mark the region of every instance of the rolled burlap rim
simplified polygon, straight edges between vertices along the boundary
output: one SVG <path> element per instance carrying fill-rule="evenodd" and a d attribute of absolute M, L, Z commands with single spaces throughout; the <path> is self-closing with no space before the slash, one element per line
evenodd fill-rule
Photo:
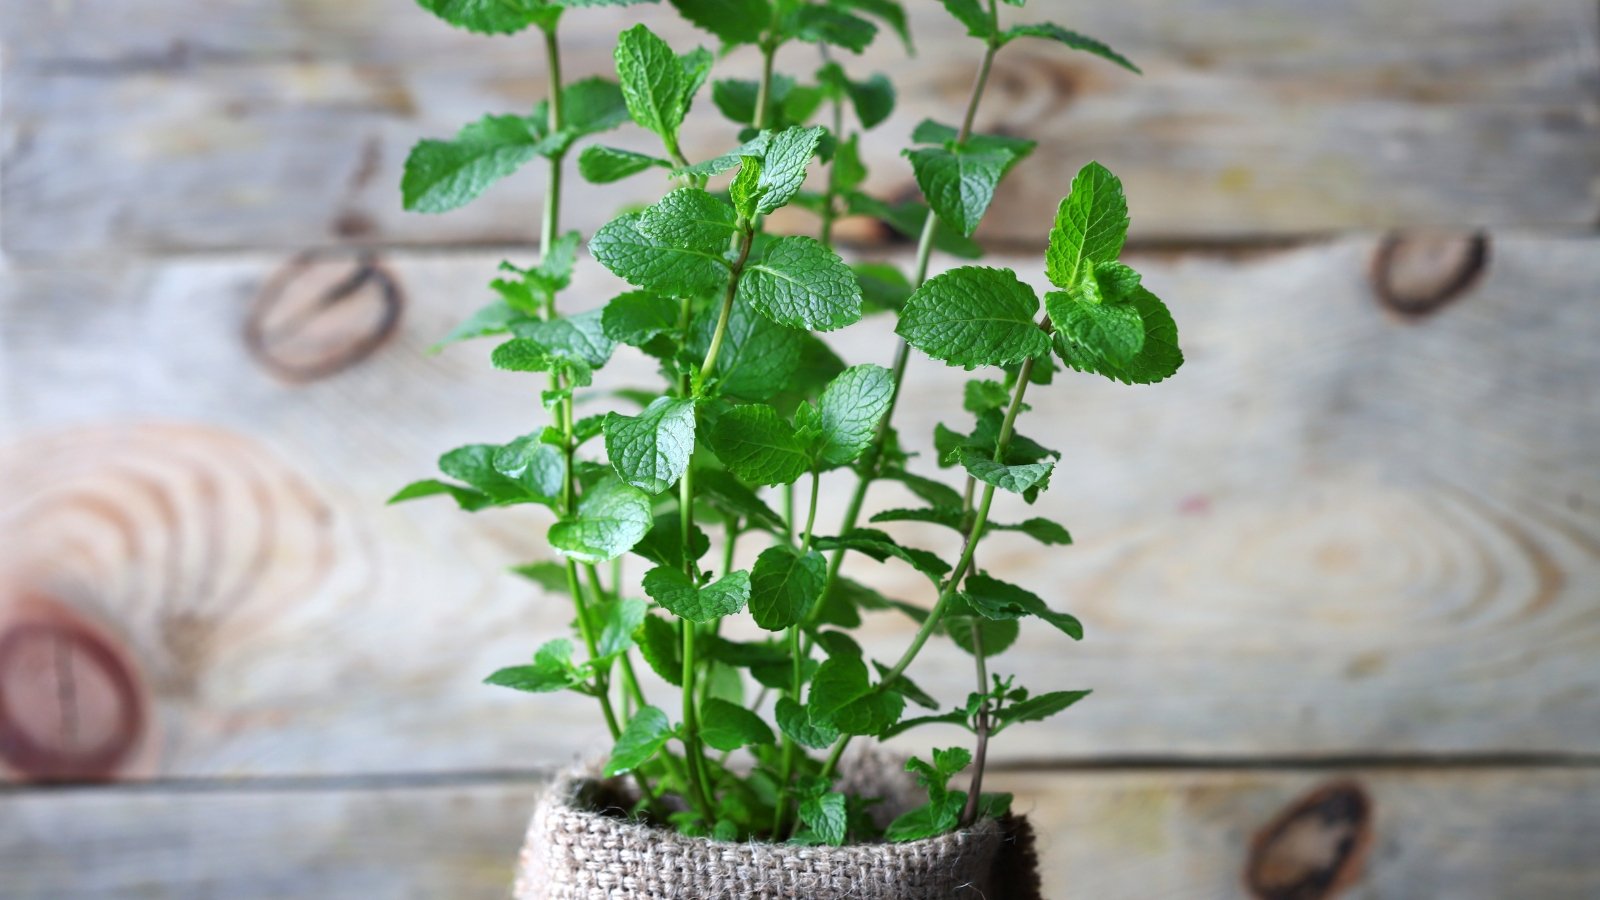
<path fill-rule="evenodd" d="M 969 829 L 911 842 L 863 844 L 839 847 L 719 841 L 683 836 L 673 831 L 627 819 L 614 803 L 606 809 L 605 796 L 627 796 L 625 784 L 599 780 L 593 768 L 581 767 L 560 775 L 537 804 L 522 850 L 514 894 L 516 900 L 950 900 L 1035 900 L 1039 895 L 1031 831 L 1022 817 L 982 820 Z M 852 792 L 885 798 L 876 814 L 886 820 L 914 805 L 920 790 L 895 758 L 866 754 L 856 757 L 843 772 L 843 785 Z"/>

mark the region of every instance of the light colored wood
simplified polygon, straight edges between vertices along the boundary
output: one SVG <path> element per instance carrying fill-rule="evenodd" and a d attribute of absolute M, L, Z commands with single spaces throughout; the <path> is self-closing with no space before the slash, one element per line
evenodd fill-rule
<path fill-rule="evenodd" d="M 1046 549 L 1004 534 L 980 552 L 979 565 L 1032 588 L 1086 623 L 1081 645 L 1039 628 L 993 664 L 1036 690 L 1094 687 L 1096 695 L 1050 724 L 1017 728 L 993 748 L 1001 760 L 1126 756 L 1592 753 L 1600 724 L 1600 471 L 1593 465 L 1600 428 L 1600 324 L 1590 308 L 1600 269 L 1596 242 L 1508 236 L 1492 239 L 1488 267 L 1462 294 L 1419 319 L 1381 308 L 1366 271 L 1377 242 L 1358 238 L 1245 257 L 1145 256 L 1135 261 L 1175 310 L 1190 362 L 1170 384 L 1134 389 L 1075 375 L 1034 394 L 1020 430 L 1067 453 L 1051 491 L 1036 509 L 1002 498 L 995 517 L 1055 516 L 1074 530 L 1078 546 Z M 459 443 L 506 440 L 542 425 L 537 379 L 490 371 L 482 343 L 427 357 L 422 350 L 482 299 L 496 258 L 479 254 L 406 254 L 377 261 L 400 293 L 403 319 L 389 340 L 339 373 L 288 381 L 247 352 L 242 336 L 258 294 L 290 260 L 264 255 L 10 273 L 0 311 L 0 375 L 10 409 L 0 424 L 0 517 L 9 622 L 30 597 L 107 637 L 129 663 L 149 704 L 144 742 L 118 766 L 120 777 L 453 771 L 558 763 L 602 743 L 597 715 L 582 696 L 529 697 L 478 685 L 478 679 L 566 630 L 566 604 L 503 572 L 508 565 L 546 557 L 543 517 L 523 510 L 465 516 L 439 500 L 386 509 L 382 499 Z M 926 451 L 935 420 L 964 421 L 950 406 L 965 374 L 916 358 L 899 421 L 910 447 Z M 909 673 L 942 698 L 964 698 L 972 672 L 964 656 L 936 640 Z M 893 341 L 880 318 L 836 335 L 847 360 L 887 362 Z M 304 332 L 332 352 L 361 340 L 378 319 L 335 312 Z M 927 585 L 902 565 L 858 562 L 855 574 L 896 595 L 927 603 Z M 908 635 L 904 619 L 880 615 L 863 634 L 877 656 L 892 658 Z M 586 261 L 571 301 L 577 309 L 606 299 L 615 285 Z M 652 365 L 620 352 L 601 384 L 653 384 Z M 60 735 L 70 712 L 47 700 L 29 727 Z M 846 482 L 828 484 L 819 523 L 837 522 Z M 911 496 L 889 485 L 873 493 L 872 508 L 908 505 Z M 905 526 L 904 539 L 949 551 L 947 536 Z M 999 258 L 1036 282 L 1037 264 Z"/>
<path fill-rule="evenodd" d="M 1348 773 L 1216 771 L 1005 774 L 994 779 L 998 788 L 1013 790 L 1038 831 L 1046 896 L 1063 900 L 1145 900 L 1156 897 L 1229 900 L 1244 896 L 1242 877 L 1252 836 L 1298 796 L 1331 780 L 1352 782 L 1372 798 L 1373 849 L 1344 899 L 1587 900 L 1600 891 L 1600 867 L 1591 850 L 1600 819 L 1600 777 L 1592 770 L 1375 770 Z M 147 897 L 278 898 L 488 898 L 505 896 L 516 849 L 537 791 L 536 781 L 517 779 L 434 786 L 214 787 L 199 791 L 100 789 L 0 794 L 0 893 L 14 899 Z"/>
<path fill-rule="evenodd" d="M 1594 87 L 1600 28 L 1594 4 L 1576 0 L 1338 4 L 1309 0 L 1214 0 L 1176 12 L 1163 0 L 1006 10 L 1018 22 L 1053 16 L 1117 45 L 1145 66 L 1143 79 L 1043 41 L 1020 41 L 1003 51 L 978 126 L 1038 138 L 1042 145 L 1005 186 L 982 234 L 991 239 L 1039 243 L 1074 170 L 1089 158 L 1102 160 L 1127 179 L 1137 237 L 1229 237 L 1434 223 L 1580 228 L 1592 225 L 1600 208 L 1600 96 Z M 521 172 L 469 209 L 441 217 L 403 213 L 396 188 L 406 150 L 417 138 L 447 135 L 478 114 L 525 110 L 544 92 L 540 48 L 532 37 L 485 39 L 452 30 L 414 6 L 342 0 L 227 0 L 198 15 L 191 0 L 15 3 L 5 16 L 4 249 L 15 257 L 68 259 L 90 252 L 311 246 L 343 238 L 414 245 L 531 241 L 543 176 Z M 882 40 L 853 71 L 887 70 L 900 88 L 901 111 L 867 143 L 873 190 L 890 197 L 915 193 L 908 166 L 898 154 L 919 118 L 957 119 L 971 80 L 977 49 L 936 3 L 911 5 L 920 54 L 909 61 L 894 40 Z M 614 35 L 632 21 L 644 20 L 681 47 L 710 42 L 661 6 L 575 12 L 566 27 L 570 76 L 609 73 Z M 573 178 L 569 224 L 590 232 L 625 203 L 654 197 L 661 183 L 650 177 L 600 189 Z M 697 159 L 730 147 L 732 130 L 704 100 L 691 120 L 688 152 Z M 781 52 L 780 69 L 807 76 L 818 64 L 813 48 L 796 44 Z M 754 59 L 741 50 L 716 75 L 753 77 Z M 631 127 L 605 139 L 644 151 L 655 148 Z M 879 233 L 856 222 L 843 232 L 869 238 Z M 787 218 L 784 227 L 815 227 L 810 220 Z"/>

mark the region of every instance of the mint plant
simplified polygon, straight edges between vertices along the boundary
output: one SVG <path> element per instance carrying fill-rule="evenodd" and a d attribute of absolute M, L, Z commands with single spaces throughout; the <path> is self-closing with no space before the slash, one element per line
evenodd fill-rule
<path fill-rule="evenodd" d="M 419 0 L 449 24 L 485 34 L 543 33 L 551 96 L 528 114 L 487 115 L 448 140 L 422 140 L 408 158 L 401 189 L 408 209 L 440 213 L 463 205 L 521 166 L 543 157 L 549 174 L 536 264 L 503 264 L 488 303 L 445 339 L 499 338 L 490 358 L 500 370 L 544 375 L 544 421 L 511 441 L 461 446 L 440 458 L 441 478 L 408 484 L 393 501 L 448 494 L 465 511 L 538 503 L 555 515 L 545 541 L 559 560 L 528 563 L 513 570 L 572 602 L 575 632 L 488 676 L 489 683 L 527 692 L 573 691 L 594 698 L 614 742 L 603 774 L 632 778 L 641 817 L 714 839 L 819 842 L 920 839 L 1007 811 L 1010 798 L 981 791 L 988 741 L 1013 726 L 1057 714 L 1088 695 L 1079 689 L 1035 692 L 989 670 L 1027 620 L 1081 640 L 1081 623 L 1030 591 L 975 567 L 978 545 L 993 531 L 1017 532 L 1051 548 L 1072 543 L 1067 529 L 1048 518 L 990 521 L 997 490 L 1034 502 L 1048 486 L 1060 455 L 1018 432 L 1029 390 L 1050 387 L 1064 368 L 1136 385 L 1164 381 L 1183 361 L 1169 311 L 1120 258 L 1129 223 L 1121 182 L 1098 163 L 1077 173 L 1049 231 L 1043 271 L 1054 288 L 1042 298 L 1011 270 L 968 264 L 928 277 L 934 249 L 971 259 L 982 255 L 972 238 L 1003 178 L 1034 149 L 1031 141 L 974 130 L 995 55 L 1018 38 L 1043 38 L 1139 71 L 1104 44 L 1049 22 L 1002 27 L 996 0 L 941 0 L 981 48 L 973 89 L 957 126 L 923 121 L 905 153 L 925 201 L 893 204 L 866 194 L 861 141 L 892 112 L 896 93 L 883 75 L 853 76 L 839 54 L 860 52 L 888 27 L 911 49 L 904 10 L 892 0 L 672 0 L 680 13 L 728 47 L 754 43 L 762 59 L 756 79 L 711 79 L 716 57 L 704 47 L 673 48 L 642 24 L 621 33 L 615 49 L 615 78 L 563 83 L 557 30 L 568 10 L 629 0 Z M 588 255 L 632 286 L 599 309 L 573 313 L 557 308 L 586 241 L 560 229 L 562 172 L 576 143 L 629 121 L 655 135 L 659 154 L 589 143 L 577 156 L 578 174 L 595 184 L 648 175 L 668 183 L 659 201 L 612 219 L 587 238 Z M 926 725 L 954 726 L 971 733 L 974 747 L 940 749 L 908 763 L 930 799 L 880 832 L 869 815 L 875 798 L 838 790 L 839 763 L 854 738 L 887 739 Z M 892 423 L 911 351 L 982 374 L 967 383 L 962 404 L 970 423 L 935 430 L 935 467 L 958 470 L 960 488 L 939 480 L 903 448 Z M 872 215 L 918 241 L 909 276 L 887 262 L 845 263 L 833 246 L 834 223 L 844 215 Z M 931 639 L 949 640 L 974 659 L 974 691 L 948 709 L 911 680 L 912 663 Z M 872 314 L 895 315 L 900 343 L 888 365 L 845 365 L 820 337 Z M 686 116 L 709 82 L 711 103 L 734 125 L 724 154 L 693 162 L 683 152 Z M 905 564 L 928 580 L 928 600 L 889 598 L 845 574 L 846 561 Z M 918 627 L 908 644 L 886 664 L 850 636 L 866 614 L 907 615 Z M 599 374 L 616 352 L 640 352 L 658 362 L 663 386 L 648 390 L 605 384 Z M 961 535 L 955 561 L 902 542 L 878 525 L 931 522 Z M 796 42 L 817 45 L 821 65 L 807 83 L 776 72 L 777 51 Z M 818 530 L 817 505 L 824 479 L 850 485 L 845 518 L 831 534 Z M 768 234 L 764 218 L 789 204 L 817 213 L 818 236 Z M 871 486 L 897 481 L 924 505 L 886 510 L 860 523 Z M 578 411 L 620 396 L 631 405 L 580 416 Z M 751 540 L 761 542 L 748 569 L 735 564 Z M 950 784 L 970 769 L 966 791 Z"/>

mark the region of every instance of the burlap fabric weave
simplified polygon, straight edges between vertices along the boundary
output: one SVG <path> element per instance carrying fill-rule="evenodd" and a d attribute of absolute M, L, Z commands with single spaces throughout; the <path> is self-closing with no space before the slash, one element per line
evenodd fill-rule
<path fill-rule="evenodd" d="M 996 871 L 1008 830 L 987 819 L 968 830 L 907 843 L 826 847 L 722 842 L 682 836 L 672 831 L 629 821 L 615 811 L 596 810 L 599 782 L 582 770 L 558 778 L 536 808 L 521 855 L 515 900 L 816 900 L 932 900 L 1000 898 L 993 885 L 1008 878 Z M 885 798 L 883 814 L 889 817 L 906 808 L 914 794 L 907 776 L 884 760 L 860 759 L 845 778 L 851 789 Z"/>

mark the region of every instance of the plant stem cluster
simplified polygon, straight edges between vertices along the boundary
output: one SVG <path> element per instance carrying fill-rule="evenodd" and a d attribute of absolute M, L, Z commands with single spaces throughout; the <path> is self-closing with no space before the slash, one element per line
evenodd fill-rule
<path fill-rule="evenodd" d="M 1052 547 L 1071 543 L 1066 529 L 1042 516 L 1011 524 L 991 520 L 997 490 L 1031 503 L 1047 488 L 1060 455 L 1016 431 L 1029 392 L 1066 368 L 1131 384 L 1164 380 L 1182 363 L 1170 314 L 1119 256 L 1129 227 L 1120 181 L 1096 163 L 1078 172 L 1052 226 L 1043 271 L 1055 288 L 1042 299 L 1010 270 L 968 264 L 928 277 L 935 250 L 975 259 L 982 252 L 971 239 L 1002 178 L 1034 148 L 1026 139 L 977 133 L 978 110 L 997 54 L 1016 38 L 1044 38 L 1138 71 L 1106 45 L 1050 22 L 1003 27 L 996 0 L 940 0 L 982 48 L 959 128 L 925 120 L 905 152 L 925 201 L 891 205 L 866 193 L 860 139 L 893 111 L 894 87 L 880 74 L 856 81 L 834 57 L 862 51 L 885 26 L 911 47 L 904 9 L 890 0 L 672 0 L 681 14 L 728 45 L 755 44 L 761 58 L 757 79 L 712 81 L 712 103 L 741 129 L 736 147 L 698 163 L 684 155 L 681 130 L 715 63 L 706 49 L 676 50 L 641 24 L 620 34 L 615 77 L 564 82 L 557 31 L 570 0 L 485 4 L 418 0 L 453 25 L 490 34 L 541 31 L 551 94 L 531 115 L 487 115 L 449 140 L 421 141 L 408 159 L 402 189 L 408 208 L 437 213 L 463 205 L 521 164 L 543 156 L 548 172 L 536 265 L 503 265 L 493 301 L 446 338 L 501 337 L 490 358 L 504 371 L 545 373 L 548 425 L 506 443 L 457 447 L 439 460 L 444 476 L 407 485 L 394 500 L 447 494 L 468 511 L 534 502 L 555 514 L 546 542 L 562 560 L 515 569 L 572 602 L 582 657 L 561 637 L 489 677 L 491 683 L 533 693 L 568 690 L 594 697 L 614 743 L 604 774 L 632 778 L 640 814 L 696 835 L 820 843 L 928 837 L 1006 811 L 1010 797 L 981 792 L 989 740 L 1009 727 L 1059 713 L 1088 691 L 1031 691 L 990 672 L 990 660 L 1017 640 L 1021 621 L 1038 621 L 1075 640 L 1083 635 L 1078 620 L 976 566 L 979 544 L 993 532 L 1012 532 Z M 574 144 L 630 121 L 658 136 L 661 156 L 591 143 L 578 155 L 578 173 L 596 184 L 664 170 L 673 187 L 652 206 L 614 218 L 586 240 L 590 256 L 633 287 L 597 310 L 566 314 L 557 307 L 585 239 L 561 228 L 563 168 Z M 868 813 L 873 799 L 836 789 L 840 764 L 855 738 L 887 739 L 924 725 L 966 729 L 974 748 L 943 748 L 907 764 L 929 795 L 880 833 Z M 986 375 L 968 383 L 963 400 L 972 425 L 935 431 L 935 465 L 965 472 L 961 491 L 915 471 L 892 423 L 912 351 Z M 889 263 L 845 263 L 832 244 L 838 219 L 873 215 L 918 240 L 909 278 Z M 954 564 L 861 522 L 872 486 L 894 480 L 925 505 L 877 512 L 871 524 L 921 520 L 954 530 L 962 546 Z M 579 418 L 598 372 L 622 345 L 658 361 L 664 389 L 623 391 L 638 407 Z M 908 673 L 933 639 L 948 639 L 974 659 L 975 691 L 949 707 L 919 688 Z M 895 315 L 900 342 L 889 365 L 844 365 L 819 336 L 876 313 Z M 932 605 L 885 596 L 845 574 L 848 560 L 907 565 L 928 579 Z M 850 634 L 866 614 L 907 615 L 917 630 L 890 665 L 875 660 Z M 835 472 L 854 482 L 835 533 L 817 532 L 820 484 Z M 790 204 L 818 214 L 818 237 L 769 234 L 765 217 Z M 822 57 L 813 84 L 777 72 L 781 48 L 814 43 Z M 657 706 L 646 695 L 636 657 L 677 694 L 677 703 Z M 749 568 L 737 568 L 739 541 L 756 535 L 767 541 Z M 708 564 L 709 531 L 721 530 L 720 565 Z M 811 167 L 827 168 L 821 191 L 805 190 Z M 807 124 L 826 105 L 829 126 Z M 633 579 L 624 557 L 648 567 Z M 967 791 L 949 785 L 970 768 Z M 775 490 L 781 514 L 762 495 Z"/>

